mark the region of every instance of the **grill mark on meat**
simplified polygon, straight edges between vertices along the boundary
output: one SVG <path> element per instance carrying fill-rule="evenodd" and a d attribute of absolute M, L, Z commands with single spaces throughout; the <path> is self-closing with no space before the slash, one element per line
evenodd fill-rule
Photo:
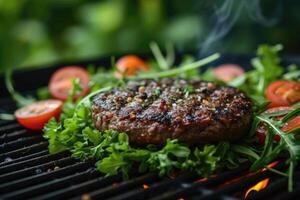
<path fill-rule="evenodd" d="M 168 138 L 175 139 L 190 144 L 223 141 L 234 141 L 246 134 L 250 125 L 252 116 L 252 104 L 245 94 L 232 87 L 222 86 L 209 82 L 194 80 L 172 79 L 163 79 L 158 81 L 148 80 L 137 82 L 129 82 L 125 88 L 118 88 L 98 94 L 94 99 L 92 109 L 92 114 L 95 125 L 99 130 L 113 129 L 120 132 L 124 132 L 128 133 L 130 141 L 134 143 L 145 144 L 164 144 Z"/>

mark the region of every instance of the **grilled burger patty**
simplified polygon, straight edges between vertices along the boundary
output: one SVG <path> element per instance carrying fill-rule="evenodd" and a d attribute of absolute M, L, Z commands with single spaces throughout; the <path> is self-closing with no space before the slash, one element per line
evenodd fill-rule
<path fill-rule="evenodd" d="M 101 131 L 111 129 L 121 132 L 126 132 L 129 136 L 130 142 L 138 144 L 164 144 L 168 138 L 177 139 L 182 142 L 190 144 L 223 141 L 233 141 L 238 139 L 247 133 L 251 122 L 252 112 L 252 106 L 251 102 L 243 93 L 232 87 L 224 86 L 219 86 L 213 83 L 209 82 L 195 80 L 169 79 L 158 80 L 148 80 L 136 82 L 130 82 L 123 88 L 116 88 L 109 91 L 99 93 L 93 100 L 92 111 L 92 116 L 96 127 Z"/>

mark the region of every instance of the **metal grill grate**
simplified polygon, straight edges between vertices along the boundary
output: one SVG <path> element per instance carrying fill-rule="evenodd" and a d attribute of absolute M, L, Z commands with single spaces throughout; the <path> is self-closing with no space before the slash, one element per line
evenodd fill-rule
<path fill-rule="evenodd" d="M 266 178 L 270 178 L 273 180 L 267 188 L 258 193 L 254 193 L 249 195 L 248 199 L 282 198 L 289 199 L 293 199 L 300 192 L 298 188 L 292 193 L 287 193 L 286 188 L 287 182 L 286 178 L 277 176 L 270 171 L 266 171 L 259 173 L 246 176 L 233 183 L 228 182 L 234 180 L 244 175 L 247 171 L 247 165 L 236 170 L 223 173 L 204 181 L 198 177 L 191 173 L 184 173 L 179 175 L 175 178 L 162 178 L 158 177 L 154 174 L 147 174 L 133 175 L 130 180 L 123 181 L 121 176 L 105 177 L 98 172 L 94 167 L 93 162 L 80 162 L 74 159 L 66 152 L 54 155 L 49 155 L 47 149 L 47 142 L 43 140 L 40 133 L 36 133 L 25 130 L 15 122 L 1 126 L 0 131 L 1 144 L 0 147 L 1 152 L 0 159 L 0 195 L 1 199 L 80 199 L 155 199 L 159 200 L 170 199 L 238 199 L 243 198 L 246 189 Z M 296 179 L 300 177 L 300 171 L 295 174 Z"/>
<path fill-rule="evenodd" d="M 287 193 L 287 179 L 277 175 L 269 171 L 245 175 L 247 173 L 248 165 L 235 170 L 221 173 L 207 180 L 204 180 L 192 173 L 182 173 L 174 178 L 160 177 L 154 174 L 138 174 L 133 172 L 130 180 L 123 180 L 121 176 L 105 177 L 96 170 L 92 161 L 88 162 L 81 162 L 70 157 L 70 155 L 66 152 L 54 155 L 49 155 L 47 149 L 48 143 L 42 138 L 41 134 L 23 129 L 17 122 L 0 122 L 0 199 L 81 199 L 85 200 L 96 199 L 154 199 L 158 200 L 173 199 L 183 200 L 192 199 L 225 199 L 223 200 L 243 199 L 247 189 L 262 180 L 270 177 L 270 182 L 267 188 L 259 192 L 251 192 L 246 199 L 295 199 L 300 193 L 300 185 L 296 180 L 294 193 Z M 11 100 L 4 99 L 0 99 L 0 107 L 13 112 L 15 107 Z M 295 173 L 295 180 L 300 179 L 300 170 Z M 279 164 L 276 168 L 283 168 Z"/>

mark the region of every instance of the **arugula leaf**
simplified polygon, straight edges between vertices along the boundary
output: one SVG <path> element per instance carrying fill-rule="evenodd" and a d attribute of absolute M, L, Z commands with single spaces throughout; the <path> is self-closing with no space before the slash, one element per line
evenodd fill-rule
<path fill-rule="evenodd" d="M 267 124 L 269 128 L 269 130 L 266 141 L 263 153 L 261 157 L 257 160 L 253 164 L 251 168 L 253 170 L 263 167 L 268 163 L 275 159 L 281 151 L 285 150 L 289 152 L 290 158 L 288 161 L 289 166 L 288 175 L 289 180 L 288 183 L 288 187 L 289 191 L 292 191 L 293 185 L 293 172 L 296 166 L 296 162 L 300 156 L 300 140 L 298 140 L 294 134 L 288 133 L 284 133 L 281 129 L 284 123 L 279 121 L 274 121 L 269 117 L 265 115 L 256 116 L 259 120 Z M 281 138 L 280 144 L 273 148 L 273 139 L 275 134 L 279 135 Z M 286 121 L 296 114 L 299 114 L 297 108 L 295 112 L 293 111 L 286 115 L 287 117 L 282 121 Z"/>
<path fill-rule="evenodd" d="M 272 82 L 278 79 L 283 73 L 283 68 L 280 64 L 280 58 L 278 54 L 282 49 L 282 45 L 277 44 L 273 46 L 265 45 L 260 45 L 257 51 L 257 56 L 250 61 L 254 69 L 246 73 L 242 76 L 235 79 L 230 82 L 229 85 L 239 88 L 258 101 L 263 100 L 264 92 L 267 85 Z"/>
<path fill-rule="evenodd" d="M 290 154 L 292 159 L 295 159 L 299 157 L 300 155 L 300 141 L 296 139 L 294 135 L 284 133 L 279 127 L 274 124 L 276 124 L 273 120 L 262 115 L 263 116 L 258 116 L 256 117 L 270 126 L 274 131 L 276 135 L 277 134 L 281 137 L 287 148 Z"/>

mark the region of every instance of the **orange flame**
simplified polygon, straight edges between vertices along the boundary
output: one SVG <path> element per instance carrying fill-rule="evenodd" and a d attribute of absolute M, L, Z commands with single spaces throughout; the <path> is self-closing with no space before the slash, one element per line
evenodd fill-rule
<path fill-rule="evenodd" d="M 183 198 L 179 198 L 176 200 L 186 200 Z"/>
<path fill-rule="evenodd" d="M 257 192 L 263 189 L 268 185 L 269 179 L 268 177 L 267 179 L 265 179 L 259 182 L 255 185 L 248 189 L 245 194 L 245 198 L 248 196 L 251 191 L 257 191 Z"/>
<path fill-rule="evenodd" d="M 268 178 L 266 179 L 265 179 L 259 182 L 247 190 L 245 194 L 245 199 L 248 196 L 251 191 L 257 191 L 257 192 L 265 188 L 265 186 L 266 188 L 268 184 L 270 179 Z M 271 168 L 275 166 L 280 162 L 278 161 L 274 161 L 276 162 L 273 162 L 266 166 L 269 168 Z M 264 168 L 260 171 L 264 171 L 268 169 L 267 168 Z"/>
<path fill-rule="evenodd" d="M 146 189 L 144 190 L 149 189 L 149 185 L 145 184 L 143 184 L 143 189 Z"/>

